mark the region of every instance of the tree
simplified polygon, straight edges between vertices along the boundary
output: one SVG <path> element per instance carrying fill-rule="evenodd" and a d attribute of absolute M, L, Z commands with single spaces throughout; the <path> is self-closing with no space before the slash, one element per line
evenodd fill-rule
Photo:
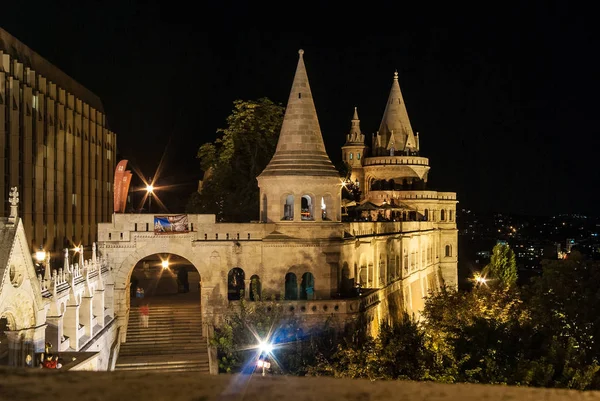
<path fill-rule="evenodd" d="M 284 107 L 266 98 L 262 98 L 254 101 L 235 100 L 233 112 L 227 119 L 227 127 L 216 131 L 221 135 L 212 143 L 206 143 L 199 148 L 197 156 L 200 160 L 201 168 L 205 172 L 201 190 L 198 194 L 193 194 L 188 201 L 187 208 L 188 213 L 211 213 L 217 216 L 218 221 L 249 221 L 258 218 L 259 208 L 259 191 L 256 178 L 265 168 L 274 154 L 284 115 Z"/>
<path fill-rule="evenodd" d="M 515 286 L 517 281 L 517 271 L 516 260 L 514 252 L 508 244 L 498 243 L 493 247 L 492 254 L 490 258 L 490 262 L 483 270 L 483 276 L 492 280 L 491 284 L 507 287 Z"/>
<path fill-rule="evenodd" d="M 265 301 L 249 303 L 242 299 L 236 306 L 232 304 L 230 312 L 222 325 L 216 329 L 210 344 L 217 348 L 217 354 L 219 362 L 219 371 L 228 372 L 252 371 L 254 367 L 253 361 L 258 355 L 257 343 L 262 340 L 268 340 L 274 345 L 271 361 L 271 370 L 275 373 L 283 373 L 297 375 L 305 375 L 312 366 L 316 366 L 318 358 L 327 358 L 335 351 L 336 333 L 327 320 L 323 325 L 316 325 L 308 332 L 302 330 L 298 315 L 284 313 L 283 305 L 273 299 Z"/>

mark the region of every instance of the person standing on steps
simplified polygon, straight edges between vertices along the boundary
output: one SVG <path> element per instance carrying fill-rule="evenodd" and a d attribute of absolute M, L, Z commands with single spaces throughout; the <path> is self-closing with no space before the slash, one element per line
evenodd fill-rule
<path fill-rule="evenodd" d="M 145 303 L 141 305 L 139 309 L 141 318 L 142 327 L 147 328 L 149 325 L 149 303 Z"/>

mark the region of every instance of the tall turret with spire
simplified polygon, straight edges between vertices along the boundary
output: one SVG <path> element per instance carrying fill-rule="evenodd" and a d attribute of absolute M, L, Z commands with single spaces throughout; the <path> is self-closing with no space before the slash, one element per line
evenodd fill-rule
<path fill-rule="evenodd" d="M 349 169 L 350 175 L 349 179 L 353 182 L 362 182 L 363 178 L 362 167 L 362 160 L 366 155 L 367 147 L 365 144 L 365 136 L 361 131 L 357 108 L 355 106 L 353 117 L 351 121 L 351 126 L 350 131 L 346 136 L 346 141 L 342 149 L 342 158 L 348 167 Z"/>
<path fill-rule="evenodd" d="M 304 51 L 300 49 L 298 62 L 275 154 L 267 166 L 257 178 L 261 197 L 261 221 L 266 222 L 280 221 L 285 222 L 316 221 L 340 221 L 340 205 L 341 181 L 338 173 L 329 158 L 326 152 L 303 58 Z"/>
<path fill-rule="evenodd" d="M 419 150 L 418 142 L 413 132 L 398 81 L 398 73 L 395 71 L 392 86 L 378 133 L 373 138 L 373 156 L 402 154 L 403 155 L 417 155 Z"/>

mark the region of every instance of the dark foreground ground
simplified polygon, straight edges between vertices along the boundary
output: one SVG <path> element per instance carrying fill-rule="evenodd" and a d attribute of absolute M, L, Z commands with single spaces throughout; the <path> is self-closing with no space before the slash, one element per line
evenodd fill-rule
<path fill-rule="evenodd" d="M 225 375 L 213 376 L 195 373 L 165 374 L 161 373 L 115 372 L 81 372 L 1 369 L 0 374 L 0 400 L 54 400 L 69 401 L 130 400 L 134 401 L 165 400 L 175 401 L 244 400 L 342 401 L 401 400 L 419 401 L 524 400 L 546 401 L 561 400 L 569 401 L 586 400 L 600 400 L 600 392 L 583 392 L 562 390 L 467 384 L 445 384 L 398 381 L 391 382 L 313 377 L 309 378 L 280 376 L 263 377 L 256 375 Z"/>

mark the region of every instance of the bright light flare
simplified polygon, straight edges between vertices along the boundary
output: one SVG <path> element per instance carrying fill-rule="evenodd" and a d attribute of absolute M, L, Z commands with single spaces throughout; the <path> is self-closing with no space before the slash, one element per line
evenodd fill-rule
<path fill-rule="evenodd" d="M 163 269 L 167 269 L 169 266 L 169 261 L 167 260 L 163 260 L 161 263 Z"/>
<path fill-rule="evenodd" d="M 477 284 L 484 285 L 487 283 L 487 279 L 479 274 L 475 274 L 474 279 L 474 280 Z"/>
<path fill-rule="evenodd" d="M 35 257 L 38 263 L 39 263 L 43 262 L 46 258 L 46 252 L 41 248 L 35 253 Z"/>
<path fill-rule="evenodd" d="M 270 354 L 273 350 L 273 344 L 272 344 L 269 342 L 265 341 L 261 341 L 259 344 L 259 349 L 261 354 L 263 353 Z"/>
<path fill-rule="evenodd" d="M 149 193 L 153 193 L 154 187 L 152 184 L 147 184 L 146 187 L 146 191 Z"/>

